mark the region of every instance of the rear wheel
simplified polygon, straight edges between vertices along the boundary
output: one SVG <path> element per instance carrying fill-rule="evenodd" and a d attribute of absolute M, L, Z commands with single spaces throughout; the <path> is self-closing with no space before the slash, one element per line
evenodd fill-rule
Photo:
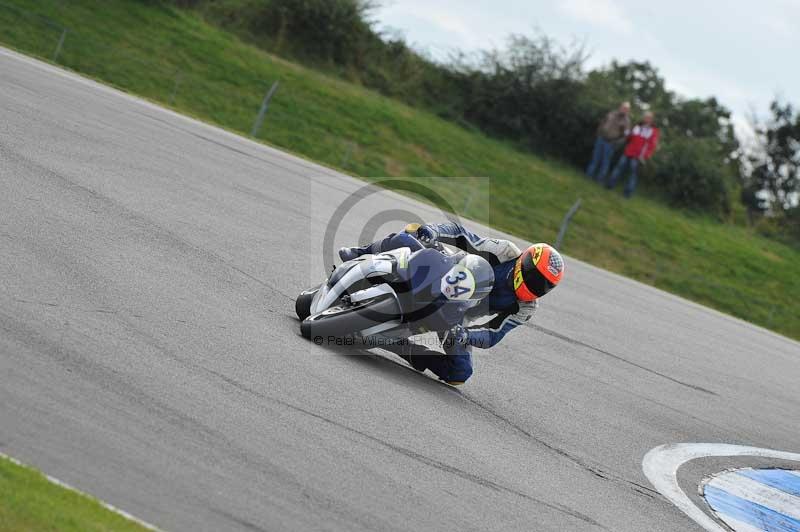
<path fill-rule="evenodd" d="M 324 339 L 329 337 L 342 338 L 384 323 L 401 319 L 397 301 L 392 297 L 385 297 L 355 306 L 344 306 L 332 307 L 320 313 L 306 318 L 301 325 L 301 334 L 307 338 L 321 337 Z"/>

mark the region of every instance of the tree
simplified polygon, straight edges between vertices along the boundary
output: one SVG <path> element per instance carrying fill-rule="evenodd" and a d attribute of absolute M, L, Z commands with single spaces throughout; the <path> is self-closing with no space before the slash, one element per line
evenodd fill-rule
<path fill-rule="evenodd" d="M 778 217 L 786 215 L 788 211 L 797 208 L 800 191 L 800 113 L 796 113 L 791 105 L 775 101 L 770 106 L 772 115 L 767 123 L 756 128 L 757 148 L 749 157 L 753 170 L 745 177 L 743 198 L 750 209 Z"/>
<path fill-rule="evenodd" d="M 593 71 L 589 74 L 587 84 L 595 86 L 595 89 L 610 95 L 614 95 L 617 105 L 623 100 L 630 101 L 634 108 L 652 110 L 659 114 L 663 111 L 672 108 L 675 94 L 666 89 L 664 78 L 660 76 L 657 69 L 648 62 L 636 62 L 620 63 L 613 60 L 610 65 Z"/>

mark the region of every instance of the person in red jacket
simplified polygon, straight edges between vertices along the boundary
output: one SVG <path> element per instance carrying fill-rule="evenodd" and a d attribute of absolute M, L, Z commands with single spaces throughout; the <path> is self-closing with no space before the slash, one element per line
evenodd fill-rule
<path fill-rule="evenodd" d="M 630 198 L 634 191 L 637 183 L 637 171 L 639 164 L 644 164 L 653 154 L 657 148 L 660 134 L 659 128 L 654 125 L 654 113 L 648 112 L 643 115 L 643 120 L 632 129 L 628 137 L 626 146 L 610 177 L 607 187 L 612 190 L 623 171 L 630 165 L 630 175 L 624 189 L 625 198 Z"/>

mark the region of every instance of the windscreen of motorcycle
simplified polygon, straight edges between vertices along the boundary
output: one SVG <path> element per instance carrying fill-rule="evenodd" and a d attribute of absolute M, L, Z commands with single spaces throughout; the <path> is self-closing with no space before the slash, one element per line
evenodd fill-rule
<path fill-rule="evenodd" d="M 442 294 L 450 300 L 469 301 L 477 301 L 482 299 L 490 293 L 494 284 L 494 273 L 490 264 L 484 259 L 476 255 L 467 254 L 458 261 L 442 278 L 440 288 Z"/>

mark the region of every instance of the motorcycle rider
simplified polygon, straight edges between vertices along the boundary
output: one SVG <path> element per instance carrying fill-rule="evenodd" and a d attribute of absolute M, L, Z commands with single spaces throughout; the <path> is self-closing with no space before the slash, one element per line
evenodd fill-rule
<path fill-rule="evenodd" d="M 502 239 L 483 238 L 467 230 L 460 224 L 453 222 L 421 225 L 416 223 L 407 225 L 404 231 L 390 234 L 383 239 L 362 247 L 346 247 L 339 250 L 341 261 L 351 260 L 361 255 L 379 253 L 403 247 L 410 247 L 412 252 L 439 243 L 450 245 L 472 254 L 478 255 L 487 260 L 494 270 L 495 284 L 490 294 L 475 307 L 469 310 L 465 316 L 467 325 L 459 324 L 440 334 L 446 356 L 413 354 L 401 355 L 418 371 L 429 369 L 442 380 L 452 385 L 461 385 L 473 374 L 471 347 L 489 348 L 497 344 L 509 332 L 531 318 L 538 306 L 538 298 L 546 294 L 558 284 L 563 276 L 564 262 L 557 250 L 545 243 L 536 244 L 522 251 L 512 242 Z M 474 326 L 470 322 L 493 315 L 489 321 Z"/>

